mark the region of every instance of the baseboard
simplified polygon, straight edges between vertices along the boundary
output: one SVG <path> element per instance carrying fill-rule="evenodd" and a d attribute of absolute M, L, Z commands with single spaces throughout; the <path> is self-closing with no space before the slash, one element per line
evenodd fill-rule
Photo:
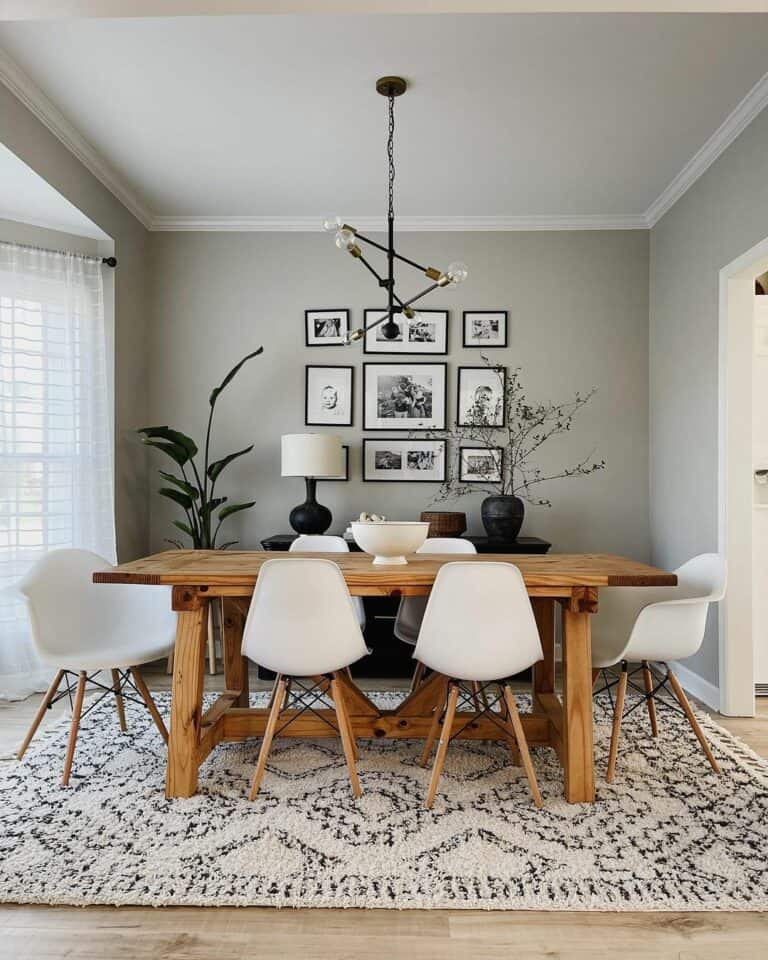
<path fill-rule="evenodd" d="M 707 706 L 715 710 L 719 710 L 720 699 L 718 687 L 698 675 L 682 664 L 678 663 L 669 663 L 684 689 Z"/>

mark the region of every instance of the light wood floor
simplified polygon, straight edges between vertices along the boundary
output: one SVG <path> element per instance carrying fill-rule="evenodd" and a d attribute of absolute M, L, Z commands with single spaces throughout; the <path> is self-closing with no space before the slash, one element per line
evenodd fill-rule
<path fill-rule="evenodd" d="M 590 913 L 352 910 L 303 910 L 256 908 L 62 908 L 0 905 L 0 958 L 11 960 L 59 960 L 65 958 L 100 960 L 205 960 L 219 956 L 232 960 L 287 960 L 480 960 L 550 958 L 568 960 L 763 960 L 768 954 L 768 913 Z M 0 756 L 17 747 L 36 709 L 37 697 L 19 704 L 0 704 Z M 754 719 L 715 718 L 762 755 L 768 757 L 768 698 L 763 698 Z M 161 671 L 147 675 L 152 690 L 168 689 L 168 678 Z M 211 690 L 221 686 L 221 676 L 207 679 Z M 366 686 L 391 687 L 397 683 L 378 681 Z M 265 686 L 252 679 L 252 690 Z M 44 721 L 55 722 L 57 710 Z"/>

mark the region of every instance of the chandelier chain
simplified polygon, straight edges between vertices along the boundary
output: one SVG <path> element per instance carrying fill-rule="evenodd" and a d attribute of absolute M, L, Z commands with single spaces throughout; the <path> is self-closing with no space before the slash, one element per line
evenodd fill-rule
<path fill-rule="evenodd" d="M 394 110 L 394 95 L 388 96 L 389 110 L 389 116 L 388 139 L 387 149 L 388 155 L 388 214 L 389 218 L 394 218 L 394 183 L 395 177 L 394 154 L 394 133 L 395 129 Z"/>

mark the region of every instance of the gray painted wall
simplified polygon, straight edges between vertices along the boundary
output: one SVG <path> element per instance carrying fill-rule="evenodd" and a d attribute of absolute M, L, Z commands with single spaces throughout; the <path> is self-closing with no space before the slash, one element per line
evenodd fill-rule
<path fill-rule="evenodd" d="M 119 558 L 126 560 L 146 553 L 148 538 L 147 462 L 145 452 L 132 433 L 133 426 L 147 416 L 147 315 L 145 307 L 145 287 L 147 230 L 6 87 L 0 84 L 0 141 L 79 209 L 113 239 L 118 266 L 115 276 L 115 357 L 116 515 Z"/>
<path fill-rule="evenodd" d="M 718 270 L 768 236 L 768 111 L 763 112 L 651 231 L 650 282 L 650 379 L 651 527 L 653 559 L 663 566 L 675 566 L 696 553 L 718 549 L 717 483 L 718 477 Z M 712 612 L 703 650 L 687 664 L 709 682 L 718 683 L 717 619 Z"/>
<path fill-rule="evenodd" d="M 99 249 L 99 240 L 41 227 L 31 224 L 0 218 L 0 240 L 9 242 L 33 245 L 58 250 L 65 250 L 91 256 L 96 255 Z"/>
<path fill-rule="evenodd" d="M 209 390 L 241 355 L 261 343 L 266 352 L 247 366 L 220 401 L 214 451 L 220 455 L 254 442 L 257 450 L 229 468 L 221 489 L 233 499 L 256 499 L 257 507 L 228 521 L 227 531 L 251 548 L 266 534 L 289 530 L 288 512 L 304 496 L 301 479 L 280 480 L 280 435 L 304 430 L 304 364 L 355 364 L 355 427 L 337 430 L 351 446 L 351 483 L 320 483 L 319 498 L 334 511 L 334 532 L 365 508 L 399 518 L 417 518 L 436 488 L 425 484 L 361 483 L 362 365 L 362 347 L 304 348 L 304 309 L 349 306 L 354 325 L 362 321 L 362 308 L 380 305 L 372 277 L 323 234 L 156 233 L 151 235 L 149 419 L 200 436 L 204 428 Z M 601 390 L 568 437 L 554 442 L 542 465 L 574 461 L 594 446 L 609 464 L 604 473 L 550 485 L 554 509 L 530 508 L 523 532 L 551 539 L 558 550 L 610 550 L 646 560 L 649 554 L 647 411 L 648 234 L 644 232 L 536 232 L 532 233 L 403 234 L 400 252 L 440 266 L 461 258 L 470 265 L 470 280 L 454 292 L 437 291 L 428 305 L 450 309 L 449 357 L 448 383 L 449 418 L 455 414 L 456 366 L 480 364 L 480 351 L 461 349 L 461 309 L 507 308 L 510 316 L 510 347 L 492 355 L 509 366 L 521 365 L 531 397 L 558 399 L 597 384 Z M 175 515 L 159 496 L 151 496 L 151 541 L 154 549 L 175 533 L 168 520 Z M 480 495 L 458 501 L 478 533 Z M 414 292 L 424 283 L 415 270 L 411 279 Z"/>

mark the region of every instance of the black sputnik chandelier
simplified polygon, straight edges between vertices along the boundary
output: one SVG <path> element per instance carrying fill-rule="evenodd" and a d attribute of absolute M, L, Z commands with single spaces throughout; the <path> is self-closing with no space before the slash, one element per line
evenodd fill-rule
<path fill-rule="evenodd" d="M 394 151 L 394 134 L 395 130 L 394 109 L 395 99 L 405 93 L 408 83 L 401 77 L 387 76 L 376 81 L 376 91 L 388 99 L 388 116 L 389 120 L 387 146 L 388 166 L 388 203 L 387 226 L 388 240 L 385 246 L 361 234 L 356 228 L 345 223 L 338 217 L 325 220 L 322 227 L 335 235 L 336 246 L 358 260 L 377 280 L 379 287 L 387 291 L 388 302 L 380 318 L 347 334 L 345 345 L 361 340 L 369 330 L 382 325 L 381 334 L 386 340 L 395 340 L 400 334 L 400 327 L 394 318 L 401 314 L 406 324 L 417 323 L 421 318 L 413 305 L 435 289 L 458 285 L 466 279 L 468 272 L 466 265 L 459 262 L 451 263 L 445 272 L 433 267 L 425 267 L 398 253 L 394 246 L 394 188 L 395 174 Z M 424 274 L 431 282 L 426 288 L 406 300 L 401 299 L 395 289 L 396 284 L 394 270 L 396 260 Z M 360 242 L 386 254 L 387 274 L 383 277 L 363 254 Z"/>

